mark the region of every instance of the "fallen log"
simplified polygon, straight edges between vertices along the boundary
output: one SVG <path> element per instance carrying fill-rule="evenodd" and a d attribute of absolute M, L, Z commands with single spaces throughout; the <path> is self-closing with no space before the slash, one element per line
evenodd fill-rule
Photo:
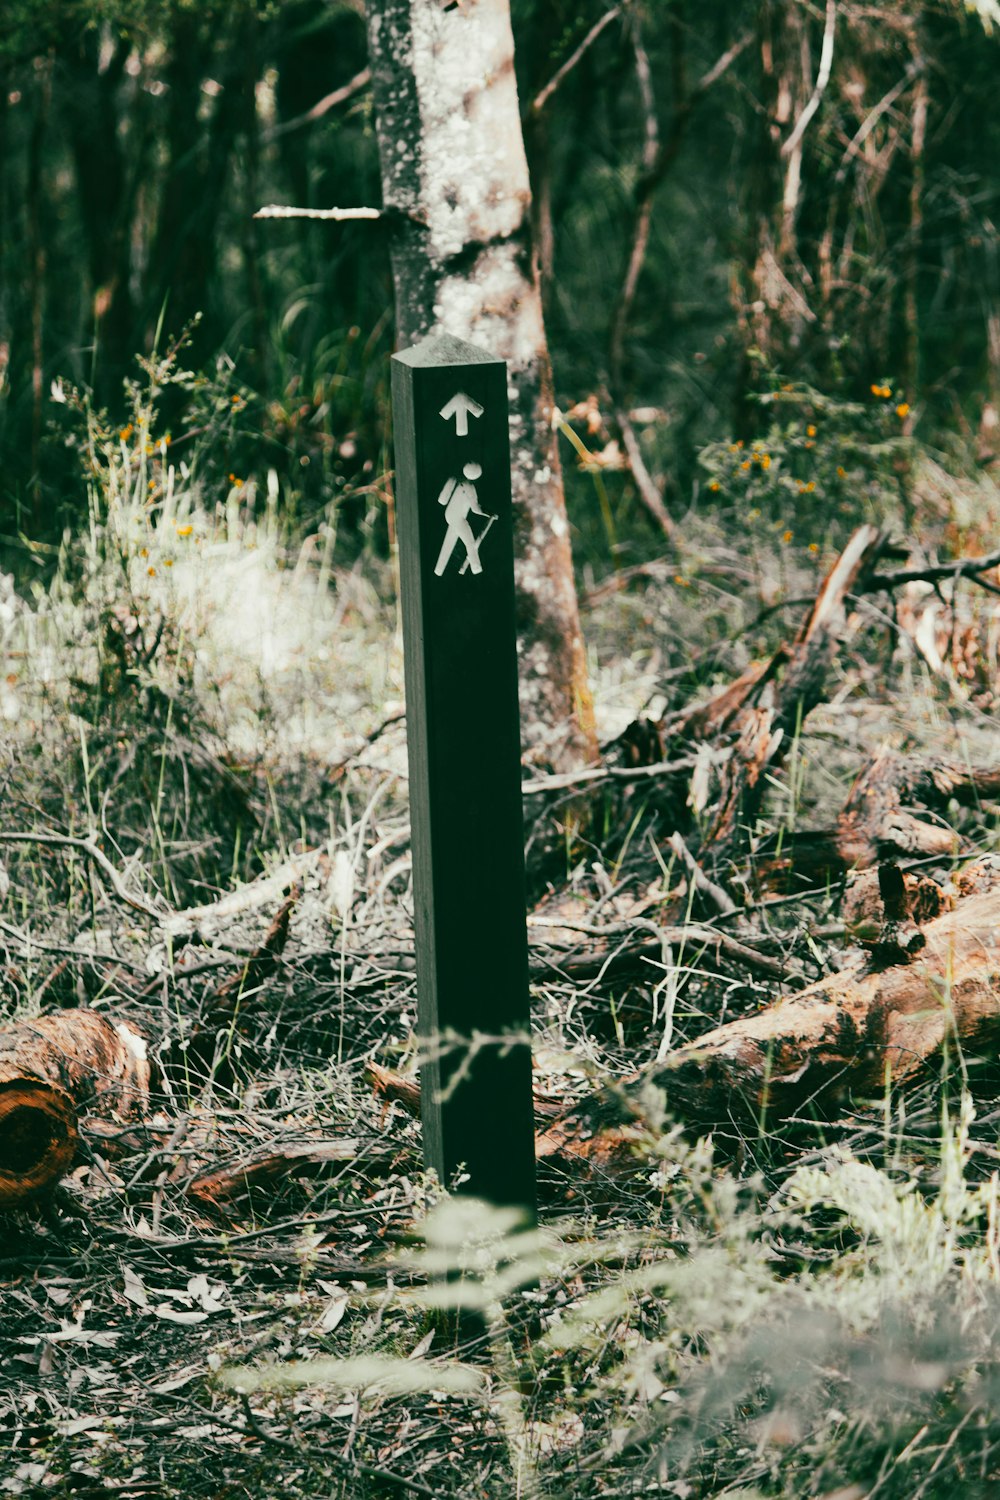
<path fill-rule="evenodd" d="M 652 1080 L 665 1091 L 668 1108 L 677 1118 L 707 1129 L 731 1122 L 759 1129 L 814 1105 L 825 1114 L 849 1093 L 870 1095 L 917 1080 L 940 1056 L 946 1041 L 954 1041 L 968 1059 L 987 1056 L 1000 1040 L 1000 859 L 993 857 L 978 862 L 958 876 L 958 905 L 920 926 L 921 942 L 888 942 L 885 933 L 913 934 L 930 905 L 924 881 L 907 876 L 905 908 L 884 900 L 884 927 L 868 939 L 869 954 L 860 953 L 845 969 L 753 1013 L 729 1022 L 676 1049 L 652 1074 Z M 535 1091 L 537 1158 L 556 1157 L 614 1170 L 635 1150 L 634 1136 L 622 1126 L 622 1099 L 560 1102 Z M 419 1085 L 370 1062 L 365 1071 L 379 1093 L 413 1113 L 419 1112 Z M 625 1095 L 651 1075 L 638 1074 L 621 1081 Z M 895 953 L 901 961 L 887 964 L 886 953 Z"/>
<path fill-rule="evenodd" d="M 959 890 L 974 891 L 923 928 L 924 944 L 905 961 L 875 971 L 867 958 L 751 1015 L 737 1018 L 678 1048 L 656 1072 L 655 1081 L 665 1090 L 669 1108 L 680 1117 L 706 1125 L 732 1119 L 766 1124 L 815 1104 L 826 1110 L 848 1092 L 880 1095 L 888 1083 L 898 1086 L 914 1079 L 939 1057 L 946 1042 L 953 1039 L 966 1054 L 984 1055 L 1000 1038 L 1000 883 L 983 890 L 978 865 L 960 880 Z"/>
<path fill-rule="evenodd" d="M 152 1071 L 143 1037 L 128 1024 L 88 1010 L 67 1010 L 14 1024 L 0 1031 L 0 1205 L 16 1203 L 54 1185 L 71 1167 L 78 1149 L 80 1117 L 90 1110 L 101 1116 L 122 1119 L 146 1112 Z"/>

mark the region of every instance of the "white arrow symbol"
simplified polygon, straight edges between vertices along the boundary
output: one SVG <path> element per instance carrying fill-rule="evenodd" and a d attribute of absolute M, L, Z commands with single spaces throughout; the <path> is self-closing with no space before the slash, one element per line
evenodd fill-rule
<path fill-rule="evenodd" d="M 447 421 L 454 416 L 456 423 L 456 435 L 462 437 L 468 434 L 468 418 L 470 414 L 477 418 L 482 415 L 484 408 L 472 398 L 461 392 L 457 392 L 440 411 L 439 415 Z"/>

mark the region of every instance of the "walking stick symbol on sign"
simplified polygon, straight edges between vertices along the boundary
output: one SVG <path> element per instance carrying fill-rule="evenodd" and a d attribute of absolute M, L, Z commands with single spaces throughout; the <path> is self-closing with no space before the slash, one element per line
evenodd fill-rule
<path fill-rule="evenodd" d="M 483 572 L 478 550 L 496 517 L 480 508 L 474 481 L 481 477 L 482 469 L 478 463 L 471 461 L 463 466 L 463 480 L 451 479 L 446 483 L 438 497 L 438 503 L 444 506 L 447 529 L 434 570 L 437 577 L 443 574 L 458 540 L 462 541 L 466 551 L 466 556 L 459 570 L 461 575 L 471 568 L 473 575 Z M 487 524 L 478 540 L 474 534 L 468 518 L 470 513 L 487 518 Z"/>

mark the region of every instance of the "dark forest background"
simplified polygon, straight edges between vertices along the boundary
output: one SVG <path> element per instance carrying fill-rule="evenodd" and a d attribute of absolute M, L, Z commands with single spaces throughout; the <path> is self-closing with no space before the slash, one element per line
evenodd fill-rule
<path fill-rule="evenodd" d="M 645 459 L 675 518 L 699 500 L 699 454 L 710 441 L 754 437 L 755 397 L 785 382 L 804 382 L 833 398 L 868 400 L 883 385 L 908 409 L 900 420 L 927 442 L 990 445 L 991 404 L 1000 398 L 1000 114 L 995 107 L 1000 46 L 988 6 L 947 1 L 838 5 L 829 83 L 822 87 L 825 8 L 792 0 L 745 4 L 675 0 L 617 7 L 572 68 L 559 73 L 609 10 L 600 0 L 515 0 L 513 25 L 558 403 L 638 410 Z M 78 510 L 56 382 L 70 382 L 124 423 L 123 381 L 135 372 L 134 359 L 193 329 L 183 361 L 212 385 L 212 402 L 174 393 L 165 412 L 178 462 L 202 435 L 200 463 L 226 475 L 276 468 L 286 502 L 307 519 L 336 505 L 356 524 L 368 510 L 352 498 L 386 468 L 385 357 L 393 342 L 387 224 L 254 220 L 254 210 L 271 202 L 307 207 L 378 205 L 379 176 L 360 2 L 348 0 L 9 0 L 0 37 L 0 522 L 7 551 L 57 537 Z M 603 476 L 620 548 L 639 554 L 652 539 L 609 418 Z M 607 526 L 589 527 L 594 492 L 587 476 L 569 476 L 579 547 L 607 550 Z M 814 92 L 822 94 L 791 154 L 788 140 Z M 216 399 L 224 375 L 234 411 Z"/>

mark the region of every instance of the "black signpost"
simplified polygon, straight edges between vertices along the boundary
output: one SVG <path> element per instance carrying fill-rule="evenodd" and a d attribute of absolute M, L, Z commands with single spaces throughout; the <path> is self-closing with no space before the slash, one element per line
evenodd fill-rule
<path fill-rule="evenodd" d="M 535 1214 L 535 1179 L 521 797 L 506 363 L 449 335 L 428 338 L 392 360 L 397 519 L 403 615 L 418 997 L 418 1029 L 428 1053 L 420 1072 L 425 1159 L 446 1185 Z"/>

